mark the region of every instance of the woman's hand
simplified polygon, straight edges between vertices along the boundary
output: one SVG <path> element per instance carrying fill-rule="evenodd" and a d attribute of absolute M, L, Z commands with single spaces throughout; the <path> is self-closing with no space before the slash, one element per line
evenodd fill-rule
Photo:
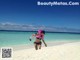
<path fill-rule="evenodd" d="M 45 44 L 45 47 L 47 47 L 47 44 Z"/>
<path fill-rule="evenodd" d="M 29 40 L 31 41 L 31 37 Z"/>

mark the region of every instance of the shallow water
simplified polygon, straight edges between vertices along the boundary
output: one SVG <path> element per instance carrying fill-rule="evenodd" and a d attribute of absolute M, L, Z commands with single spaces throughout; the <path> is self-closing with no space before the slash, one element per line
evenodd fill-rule
<path fill-rule="evenodd" d="M 34 37 L 31 42 L 30 40 L 29 42 L 29 37 L 36 32 L 10 32 L 4 31 L 0 31 L 0 46 L 6 46 L 17 45 L 21 45 L 25 44 L 30 45 L 28 44 L 33 44 L 33 43 L 35 39 Z M 80 34 L 75 34 L 61 33 L 46 33 L 45 36 L 44 40 L 47 42 L 54 41 L 80 41 Z"/>

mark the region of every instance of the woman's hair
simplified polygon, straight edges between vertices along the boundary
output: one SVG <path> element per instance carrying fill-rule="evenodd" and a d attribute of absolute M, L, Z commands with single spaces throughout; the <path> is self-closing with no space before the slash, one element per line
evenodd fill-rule
<path fill-rule="evenodd" d="M 44 29 L 41 33 L 45 34 L 45 33 Z"/>

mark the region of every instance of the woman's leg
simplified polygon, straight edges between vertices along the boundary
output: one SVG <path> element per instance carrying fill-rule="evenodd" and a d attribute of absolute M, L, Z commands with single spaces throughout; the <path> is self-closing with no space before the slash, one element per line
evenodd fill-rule
<path fill-rule="evenodd" d="M 41 49 L 42 43 L 41 41 L 38 46 L 39 46 L 39 49 Z"/>
<path fill-rule="evenodd" d="M 37 44 L 33 44 L 35 45 L 35 49 L 38 50 L 38 48 Z"/>
<path fill-rule="evenodd" d="M 37 45 L 39 46 L 39 49 L 41 49 L 41 45 Z"/>

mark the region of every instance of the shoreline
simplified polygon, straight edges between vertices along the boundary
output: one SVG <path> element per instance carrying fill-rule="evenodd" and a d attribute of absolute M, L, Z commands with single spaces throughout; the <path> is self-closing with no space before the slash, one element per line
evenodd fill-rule
<path fill-rule="evenodd" d="M 34 45 L 34 44 L 29 45 L 25 44 L 20 44 L 22 45 L 18 45 L 6 46 L 2 46 L 5 47 L 9 47 L 13 48 L 13 51 L 21 50 L 25 49 L 29 49 L 34 48 L 35 50 Z M 47 43 L 47 47 L 55 46 L 60 45 L 68 44 L 69 43 L 80 42 L 80 41 L 74 41 L 76 40 L 72 41 L 65 41 L 61 40 L 63 41 L 55 41 L 45 42 Z M 42 48 L 45 47 L 43 43 L 42 44 Z M 0 49 L 2 48 L 1 46 Z M 0 50 L 0 52 L 1 52 L 1 51 Z"/>

